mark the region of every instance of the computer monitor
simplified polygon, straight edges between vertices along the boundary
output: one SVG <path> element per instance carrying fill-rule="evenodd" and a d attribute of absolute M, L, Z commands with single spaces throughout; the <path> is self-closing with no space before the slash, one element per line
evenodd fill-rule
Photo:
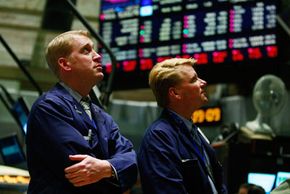
<path fill-rule="evenodd" d="M 250 183 L 263 187 L 266 193 L 269 194 L 272 189 L 274 188 L 275 184 L 275 182 L 276 174 L 269 173 L 251 172 L 248 174 L 247 182 Z"/>
<path fill-rule="evenodd" d="M 0 138 L 0 153 L 2 157 L 3 161 L 5 165 L 10 166 L 22 168 L 25 168 L 26 166 L 26 158 L 23 149 L 18 140 L 18 136 L 15 134 L 13 134 L 8 136 Z"/>
<path fill-rule="evenodd" d="M 16 102 L 12 105 L 11 110 L 11 112 L 17 123 L 21 129 L 24 135 L 26 135 L 27 129 L 27 123 L 29 111 L 28 107 L 25 101 L 22 97 L 19 97 Z"/>
<path fill-rule="evenodd" d="M 290 172 L 278 171 L 276 176 L 275 187 L 279 186 L 284 180 L 285 182 L 285 180 L 290 178 Z"/>

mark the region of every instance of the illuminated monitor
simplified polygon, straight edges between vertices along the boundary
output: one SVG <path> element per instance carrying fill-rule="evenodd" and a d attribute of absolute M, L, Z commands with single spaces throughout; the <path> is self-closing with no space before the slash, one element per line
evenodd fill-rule
<path fill-rule="evenodd" d="M 11 109 L 12 114 L 15 119 L 17 123 L 21 129 L 24 135 L 26 135 L 27 129 L 27 125 L 29 110 L 27 105 L 23 98 L 20 97 L 13 105 Z"/>
<path fill-rule="evenodd" d="M 247 82 L 252 83 L 262 75 L 266 73 L 274 73 L 278 70 L 279 50 L 276 16 L 279 11 L 280 0 L 271 1 L 267 0 L 207 0 L 182 0 L 178 1 L 172 0 L 165 1 L 157 0 L 102 0 L 100 14 L 100 35 L 112 50 L 118 62 L 115 83 L 114 89 L 124 89 L 148 87 L 148 73 L 156 63 L 171 57 L 193 57 L 198 60 L 196 68 L 201 78 L 205 79 L 209 83 L 231 82 L 238 80 L 242 83 Z M 103 65 L 106 79 L 112 70 L 112 66 L 109 56 L 100 45 L 99 52 L 102 56 Z M 219 76 L 225 72 L 227 72 L 227 76 Z M 247 79 L 243 79 L 246 73 Z"/>
<path fill-rule="evenodd" d="M 24 152 L 18 140 L 18 138 L 16 134 L 13 134 L 13 135 L 1 138 L 0 139 L 0 151 L 4 164 L 10 166 L 22 167 L 25 166 L 26 160 Z"/>
<path fill-rule="evenodd" d="M 249 174 L 248 172 L 247 182 L 250 183 L 258 185 L 264 188 L 265 192 L 268 194 L 269 194 L 271 190 L 275 187 L 275 184 L 276 174 L 266 173 L 250 172 Z"/>
<path fill-rule="evenodd" d="M 275 185 L 275 187 L 279 186 L 284 180 L 285 182 L 285 180 L 290 178 L 290 172 L 286 172 L 281 171 L 277 172 L 277 173 Z"/>

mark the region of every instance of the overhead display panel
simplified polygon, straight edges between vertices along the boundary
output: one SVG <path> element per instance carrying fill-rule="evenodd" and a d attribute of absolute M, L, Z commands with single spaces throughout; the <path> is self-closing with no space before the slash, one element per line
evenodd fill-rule
<path fill-rule="evenodd" d="M 260 64 L 273 63 L 279 58 L 278 39 L 276 17 L 279 7 L 279 1 L 257 0 L 211 0 L 207 1 L 203 0 L 102 0 L 101 4 L 100 25 L 100 33 L 106 43 L 110 46 L 118 61 L 116 78 L 119 84 L 118 89 L 137 88 L 148 87 L 147 81 L 148 73 L 156 63 L 168 58 L 175 57 L 192 57 L 198 60 L 196 68 L 200 71 L 204 78 L 210 82 L 232 82 L 231 76 L 227 79 L 221 79 L 214 76 L 214 72 L 218 69 L 225 69 L 232 71 L 231 75 L 235 74 L 234 70 L 240 69 L 247 72 L 250 64 L 255 72 L 260 68 Z M 104 67 L 106 75 L 110 73 L 112 69 L 109 55 L 100 47 L 98 51 L 102 54 Z M 268 65 L 271 69 L 274 65 Z M 265 70 L 270 69 L 266 67 Z"/>

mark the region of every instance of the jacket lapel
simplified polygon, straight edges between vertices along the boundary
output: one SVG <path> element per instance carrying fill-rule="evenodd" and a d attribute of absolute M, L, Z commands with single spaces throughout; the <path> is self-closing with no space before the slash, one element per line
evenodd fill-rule
<path fill-rule="evenodd" d="M 61 98 L 63 98 L 70 106 L 70 108 L 72 112 L 72 117 L 74 120 L 78 120 L 78 125 L 80 125 L 78 128 L 79 132 L 84 136 L 88 135 L 88 130 L 92 128 L 94 138 L 92 149 L 97 149 L 101 151 L 102 154 L 105 158 L 109 156 L 107 156 L 108 150 L 107 146 L 104 146 L 108 140 L 107 133 L 106 135 L 107 130 L 104 129 L 105 121 L 101 112 L 101 111 L 96 105 L 92 104 L 91 110 L 92 114 L 92 118 L 94 121 L 91 120 L 85 111 L 82 107 L 79 102 L 78 102 L 68 93 L 64 87 L 62 87 L 58 82 L 55 87 L 56 88 L 54 92 Z"/>
<path fill-rule="evenodd" d="M 172 126 L 177 132 L 179 137 L 179 140 L 184 143 L 184 144 L 190 152 L 193 152 L 195 156 L 199 159 L 200 163 L 206 172 L 206 167 L 204 162 L 202 161 L 204 160 L 201 155 L 198 151 L 194 146 L 195 143 L 188 129 L 182 120 L 169 111 L 168 110 L 164 110 L 164 115 L 165 115 Z M 204 139 L 202 139 L 202 142 L 204 146 L 205 144 Z M 207 148 L 206 149 L 207 151 Z"/>
<path fill-rule="evenodd" d="M 198 155 L 195 149 L 194 150 L 193 142 L 193 138 L 191 138 L 190 133 L 183 121 L 179 118 L 169 111 L 168 110 L 164 110 L 164 115 L 169 122 L 173 128 L 178 134 L 180 142 L 181 141 L 185 144 L 190 151 L 195 152 L 196 155 Z"/>
<path fill-rule="evenodd" d="M 98 146 L 95 144 L 99 144 L 101 151 L 104 157 L 104 158 L 108 158 L 108 147 L 106 146 L 104 146 L 108 144 L 107 130 L 104 128 L 105 124 L 105 120 L 101 111 L 96 105 L 92 104 L 91 111 L 92 109 L 92 118 L 94 121 L 96 128 L 96 132 L 98 136 L 98 142 L 97 142 L 92 146 Z"/>
<path fill-rule="evenodd" d="M 64 100 L 69 106 L 71 110 L 73 115 L 72 116 L 73 119 L 78 121 L 78 125 L 82 125 L 79 127 L 78 128 L 79 132 L 83 135 L 87 135 L 88 133 L 88 129 L 93 129 L 94 127 L 93 123 L 92 122 L 87 114 L 82 107 L 69 93 L 65 88 L 58 83 L 55 86 L 55 90 L 52 92 L 55 92 L 57 96 L 58 96 Z"/>

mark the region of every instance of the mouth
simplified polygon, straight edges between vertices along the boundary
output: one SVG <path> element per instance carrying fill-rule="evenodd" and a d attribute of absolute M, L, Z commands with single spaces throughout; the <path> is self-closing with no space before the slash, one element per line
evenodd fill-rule
<path fill-rule="evenodd" d="M 205 96 L 207 96 L 207 93 L 204 91 L 202 91 L 201 94 Z"/>
<path fill-rule="evenodd" d="M 101 69 L 103 68 L 101 63 L 96 63 L 94 66 L 94 68 Z"/>
<path fill-rule="evenodd" d="M 101 66 L 96 66 L 96 68 L 98 71 L 102 71 L 103 69 L 103 67 Z"/>

